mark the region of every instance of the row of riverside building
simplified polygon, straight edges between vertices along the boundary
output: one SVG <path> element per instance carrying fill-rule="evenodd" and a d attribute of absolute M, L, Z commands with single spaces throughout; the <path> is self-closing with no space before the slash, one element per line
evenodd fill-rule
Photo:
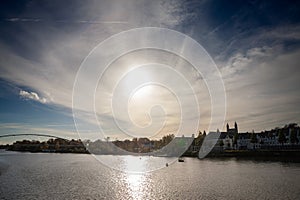
<path fill-rule="evenodd" d="M 220 136 L 213 150 L 243 150 L 266 149 L 293 149 L 295 148 L 300 149 L 300 127 L 295 123 L 288 124 L 281 128 L 277 128 L 267 131 L 263 131 L 259 133 L 255 133 L 253 130 L 250 134 L 249 132 L 241 133 L 238 132 L 238 126 L 235 121 L 234 127 L 231 129 L 227 123 L 227 128 L 226 132 L 220 132 L 217 130 L 220 134 Z"/>

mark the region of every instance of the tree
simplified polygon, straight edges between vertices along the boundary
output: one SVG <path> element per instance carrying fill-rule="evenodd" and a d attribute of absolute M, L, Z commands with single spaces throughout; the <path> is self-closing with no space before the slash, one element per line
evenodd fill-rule
<path fill-rule="evenodd" d="M 205 130 L 203 135 L 201 131 L 199 131 L 198 137 L 194 139 L 194 145 L 197 146 L 201 146 L 203 142 L 206 135 Z"/>
<path fill-rule="evenodd" d="M 220 140 L 219 144 L 222 148 L 224 145 L 224 144 L 223 140 Z"/>
<path fill-rule="evenodd" d="M 282 129 L 279 129 L 278 132 L 279 132 L 278 135 L 278 142 L 282 144 L 282 146 L 285 141 L 286 143 L 286 138 L 284 133 L 283 133 Z"/>
<path fill-rule="evenodd" d="M 198 137 L 199 139 L 202 135 L 202 132 L 200 130 L 198 133 Z"/>
<path fill-rule="evenodd" d="M 289 128 L 296 128 L 297 127 L 297 123 L 291 123 L 286 126 Z"/>
<path fill-rule="evenodd" d="M 293 128 L 291 131 L 290 137 L 290 141 L 292 144 L 296 143 L 300 142 L 299 141 L 296 134 L 296 130 Z"/>
<path fill-rule="evenodd" d="M 250 142 L 253 143 L 257 143 L 257 141 L 256 134 L 253 132 L 252 131 L 251 138 Z"/>
<path fill-rule="evenodd" d="M 234 136 L 233 140 L 233 144 L 235 144 L 236 146 L 238 138 L 238 133 L 235 133 Z"/>
<path fill-rule="evenodd" d="M 162 141 L 162 145 L 164 146 L 171 142 L 174 138 L 175 137 L 174 134 L 168 134 L 170 135 L 163 136 Z"/>

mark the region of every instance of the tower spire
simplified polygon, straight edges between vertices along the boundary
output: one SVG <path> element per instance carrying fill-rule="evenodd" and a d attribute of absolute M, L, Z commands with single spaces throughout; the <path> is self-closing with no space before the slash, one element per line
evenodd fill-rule
<path fill-rule="evenodd" d="M 238 126 L 236 122 L 235 123 L 234 127 L 235 126 L 236 133 L 238 133 Z"/>

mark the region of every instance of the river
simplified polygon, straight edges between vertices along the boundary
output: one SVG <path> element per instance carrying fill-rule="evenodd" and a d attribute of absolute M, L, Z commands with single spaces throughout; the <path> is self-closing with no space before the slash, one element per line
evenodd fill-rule
<path fill-rule="evenodd" d="M 28 153 L 12 152 L 0 151 L 0 199 L 89 199 L 300 199 L 300 163 L 255 161 L 247 160 L 225 159 L 208 159 L 200 160 L 196 158 L 185 158 L 185 162 L 174 162 L 172 165 L 170 158 L 156 158 L 159 160 L 164 159 L 163 162 L 170 162 L 169 166 L 155 171 L 144 173 L 130 173 L 117 170 L 119 163 L 114 163 L 109 167 L 102 164 L 91 155 L 85 154 Z M 128 161 L 127 163 L 137 167 L 136 162 L 148 162 L 143 158 L 128 156 L 119 156 L 118 160 Z M 122 166 L 126 168 L 126 162 L 122 162 Z M 103 156 L 103 158 L 109 158 L 109 156 Z M 142 165 L 146 167 L 149 165 Z"/>

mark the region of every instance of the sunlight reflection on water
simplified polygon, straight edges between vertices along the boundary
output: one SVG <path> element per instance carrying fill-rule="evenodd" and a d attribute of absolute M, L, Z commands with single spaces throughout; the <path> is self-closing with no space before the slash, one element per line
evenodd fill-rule
<path fill-rule="evenodd" d="M 145 190 L 144 190 L 146 185 L 145 183 L 146 179 L 145 174 L 137 174 L 127 173 L 126 176 L 125 180 L 127 184 L 127 186 L 128 192 L 133 199 L 144 199 L 144 195 Z"/>
<path fill-rule="evenodd" d="M 145 173 L 157 170 L 166 167 L 166 163 L 168 166 L 178 160 L 177 159 L 176 157 L 165 157 L 143 156 L 124 156 L 102 155 L 95 155 L 95 158 L 103 164 L 110 168 L 120 171 L 130 173 Z"/>
<path fill-rule="evenodd" d="M 132 199 L 144 199 L 144 198 L 146 194 L 146 188 L 147 184 L 146 182 L 148 178 L 146 173 L 136 173 L 139 172 L 143 172 L 147 171 L 147 164 L 150 160 L 149 157 L 139 157 L 125 156 L 127 157 L 122 157 L 122 167 L 125 171 L 124 176 L 124 180 L 126 184 L 127 192 Z"/>
<path fill-rule="evenodd" d="M 124 175 L 123 181 L 127 184 L 126 185 L 127 192 L 129 199 L 148 199 L 151 192 L 148 191 L 149 187 L 150 186 L 148 185 L 152 183 L 150 176 L 150 175 L 147 171 L 153 167 L 156 167 L 156 165 L 161 165 L 161 162 L 170 162 L 170 165 L 174 159 L 175 158 L 162 158 L 146 156 L 123 156 L 121 157 L 121 162 L 119 162 L 121 171 L 126 172 L 122 174 Z"/>

